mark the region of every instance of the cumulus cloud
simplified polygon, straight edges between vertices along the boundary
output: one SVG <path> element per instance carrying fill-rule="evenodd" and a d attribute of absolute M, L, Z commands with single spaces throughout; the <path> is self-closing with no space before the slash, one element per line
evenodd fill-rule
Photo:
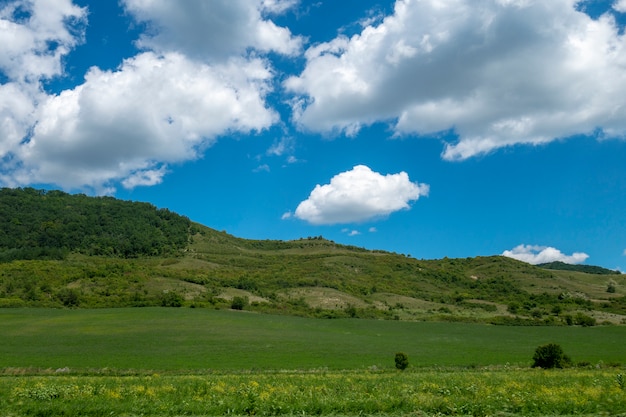
<path fill-rule="evenodd" d="M 281 14 L 290 9 L 294 8 L 299 2 L 299 0 L 262 0 L 262 10 L 268 13 L 277 14 Z"/>
<path fill-rule="evenodd" d="M 83 41 L 86 16 L 86 9 L 75 6 L 70 0 L 39 0 L 37 1 L 23 1 L 3 2 L 0 6 L 0 158 L 7 167 L 17 165 L 21 162 L 14 159 L 12 153 L 26 137 L 36 121 L 34 113 L 38 102 L 46 98 L 41 86 L 41 81 L 62 74 L 62 60 L 71 50 Z M 4 183 L 11 184 L 15 182 L 10 179 Z"/>
<path fill-rule="evenodd" d="M 0 157 L 3 161 L 0 183 L 11 186 L 39 183 L 55 184 L 66 189 L 91 189 L 99 193 L 113 193 L 116 182 L 127 188 L 158 184 L 174 164 L 197 158 L 222 135 L 231 132 L 251 133 L 267 128 L 278 120 L 278 114 L 267 105 L 265 99 L 272 87 L 273 69 L 262 53 L 271 52 L 291 55 L 301 50 L 301 39 L 292 36 L 288 29 L 276 25 L 266 16 L 283 12 L 295 4 L 293 0 L 230 0 L 206 2 L 198 0 L 179 3 L 161 0 L 124 0 L 121 5 L 138 21 L 145 22 L 148 29 L 137 42 L 145 51 L 125 61 L 114 71 L 103 71 L 95 67 L 86 73 L 84 83 L 53 96 L 44 91 L 41 80 L 63 75 L 63 58 L 84 39 L 87 11 L 73 4 L 71 0 L 13 0 L 0 4 Z"/>
<path fill-rule="evenodd" d="M 294 1 L 266 0 L 214 0 L 210 2 L 203 0 L 188 0 L 180 3 L 168 0 L 123 0 L 124 7 L 139 21 L 147 22 L 151 29 L 149 33 L 144 34 L 137 43 L 142 47 L 158 51 L 180 51 L 193 57 L 212 58 L 228 57 L 235 53 L 243 55 L 249 47 L 265 52 L 274 51 L 282 54 L 293 55 L 300 51 L 302 43 L 301 38 L 292 36 L 288 28 L 277 26 L 274 22 L 263 17 L 263 13 L 281 13 L 294 5 Z"/>
<path fill-rule="evenodd" d="M 622 13 L 626 13 L 626 0 L 617 0 L 613 5 L 613 9 L 617 11 Z"/>
<path fill-rule="evenodd" d="M 438 0 L 397 0 L 393 13 L 378 24 L 372 24 L 350 38 L 339 36 L 331 41 L 310 47 L 306 52 L 306 66 L 302 73 L 286 80 L 285 87 L 296 95 L 293 104 L 294 119 L 304 128 L 315 131 L 340 131 L 353 136 L 362 126 L 381 121 L 393 122 L 396 134 L 436 135 L 453 130 L 458 136 L 458 142 L 446 145 L 443 157 L 449 160 L 463 159 L 515 144 L 539 144 L 577 134 L 587 134 L 602 128 L 605 137 L 624 137 L 626 130 L 626 107 L 622 104 L 626 91 L 626 36 L 620 32 L 612 15 L 606 14 L 595 20 L 576 8 L 578 2 L 571 0 L 536 1 L 458 0 L 442 2 Z M 623 0 L 613 6 L 620 11 L 624 4 Z"/>
<path fill-rule="evenodd" d="M 162 56 L 147 52 L 125 61 L 118 71 L 102 71 L 93 67 L 87 75 L 85 83 L 75 88 L 50 97 L 40 105 L 37 116 L 38 122 L 28 143 L 20 147 L 17 154 L 22 162 L 19 175 L 29 182 L 53 182 L 69 189 L 86 185 L 96 188 L 113 180 L 121 180 L 125 187 L 158 184 L 167 170 L 160 168 L 163 164 L 180 162 L 196 158 L 201 150 L 212 143 L 217 135 L 226 131 L 248 132 L 265 128 L 275 122 L 276 114 L 265 107 L 263 96 L 270 73 L 262 60 L 233 60 L 223 65 L 210 66 L 190 60 L 183 55 L 173 53 Z"/>
<path fill-rule="evenodd" d="M 559 250 L 551 247 L 532 245 L 524 245 L 522 244 L 510 250 L 506 250 L 501 254 L 504 256 L 516 259 L 533 265 L 558 261 L 569 264 L 577 264 L 582 263 L 589 257 L 586 253 L 576 252 L 571 255 L 565 255 Z"/>
<path fill-rule="evenodd" d="M 9 79 L 20 82 L 36 82 L 42 78 L 49 78 L 62 73 L 61 59 L 83 41 L 86 18 L 86 9 L 74 5 L 71 0 L 20 0 L 7 2 L 0 6 L 0 71 L 6 75 Z"/>
<path fill-rule="evenodd" d="M 410 208 L 410 202 L 417 200 L 421 196 L 428 195 L 429 185 L 411 182 L 406 172 L 385 175 L 372 171 L 368 166 L 358 165 L 351 170 L 338 174 L 331 179 L 329 184 L 317 185 L 306 200 L 300 203 L 295 212 L 295 217 L 313 224 L 329 224 L 361 222 L 370 219 L 382 216 L 386 216 L 394 212 Z"/>

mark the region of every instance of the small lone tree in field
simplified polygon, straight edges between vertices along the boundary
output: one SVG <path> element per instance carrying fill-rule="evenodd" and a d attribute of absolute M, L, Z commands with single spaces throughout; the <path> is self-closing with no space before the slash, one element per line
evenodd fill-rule
<path fill-rule="evenodd" d="M 249 304 L 249 300 L 248 297 L 234 296 L 231 302 L 231 309 L 238 310 L 242 310 Z"/>
<path fill-rule="evenodd" d="M 404 370 L 408 367 L 409 363 L 408 357 L 405 353 L 399 352 L 395 354 L 395 367 L 400 370 Z"/>
<path fill-rule="evenodd" d="M 537 347 L 533 356 L 533 368 L 538 367 L 546 369 L 559 368 L 563 368 L 571 364 L 571 360 L 569 356 L 565 355 L 560 345 L 552 343 Z"/>

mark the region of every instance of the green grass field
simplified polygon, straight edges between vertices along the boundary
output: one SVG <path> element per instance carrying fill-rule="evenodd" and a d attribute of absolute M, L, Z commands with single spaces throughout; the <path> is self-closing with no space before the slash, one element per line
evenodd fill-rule
<path fill-rule="evenodd" d="M 220 310 L 181 308 L 124 308 L 119 309 L 69 310 L 43 309 L 0 309 L 0 368 L 39 369 L 69 368 L 78 371 L 98 369 L 172 371 L 210 370 L 227 371 L 256 370 L 309 370 L 313 369 L 352 370 L 394 368 L 393 355 L 399 351 L 407 353 L 412 367 L 420 368 L 438 366 L 470 367 L 496 365 L 530 366 L 535 347 L 547 343 L 558 343 L 575 362 L 626 364 L 626 326 L 577 327 L 517 327 L 456 323 L 387 321 L 355 319 L 324 320 Z"/>
<path fill-rule="evenodd" d="M 0 309 L 0 415 L 11 417 L 34 416 L 204 416 L 227 415 L 413 416 L 417 417 L 451 415 L 493 416 L 626 415 L 626 378 L 624 373 L 626 326 L 578 327 L 513 327 L 471 324 L 350 319 L 324 320 L 220 310 L 181 308 L 128 308 L 92 310 Z M 585 366 L 551 371 L 529 368 L 535 347 L 550 342 L 559 343 L 575 362 L 589 362 Z M 408 353 L 411 366 L 405 372 L 395 371 L 393 358 L 397 351 Z"/>
<path fill-rule="evenodd" d="M 366 415 L 387 416 L 437 416 L 450 415 L 481 416 L 554 416 L 558 415 L 617 416 L 626 412 L 626 398 L 623 375 L 615 370 L 571 370 L 557 371 L 500 369 L 495 371 L 483 370 L 448 371 L 362 372 L 335 371 L 311 373 L 277 373 L 128 376 L 124 377 L 92 376 L 0 377 L 0 415 L 13 417 L 30 416 L 179 416 L 254 415 L 273 416 L 282 415 L 361 416 Z"/>

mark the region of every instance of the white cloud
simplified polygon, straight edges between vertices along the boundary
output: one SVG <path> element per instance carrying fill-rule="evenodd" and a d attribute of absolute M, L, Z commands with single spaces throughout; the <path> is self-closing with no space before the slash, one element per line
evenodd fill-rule
<path fill-rule="evenodd" d="M 617 11 L 622 13 L 626 13 L 626 0 L 617 0 L 613 5 L 613 9 Z"/>
<path fill-rule="evenodd" d="M 62 60 L 72 49 L 83 41 L 86 9 L 75 6 L 70 0 L 21 0 L 0 3 L 0 79 L 5 78 L 5 82 L 0 81 L 0 159 L 4 159 L 0 181 L 8 185 L 15 185 L 18 181 L 6 172 L 21 162 L 13 156 L 14 151 L 26 137 L 36 121 L 35 114 L 37 103 L 46 98 L 41 88 L 41 81 L 62 74 Z"/>
<path fill-rule="evenodd" d="M 452 129 L 458 134 L 459 142 L 446 147 L 442 157 L 452 160 L 462 159 L 519 143 L 538 144 L 573 135 L 593 132 L 599 127 L 604 130 L 604 137 L 624 137 L 626 133 L 626 107 L 622 104 L 626 91 L 626 36 L 620 33 L 612 16 L 607 14 L 595 20 L 577 9 L 575 0 L 532 1 L 456 0 L 443 2 L 439 0 L 397 0 L 393 14 L 385 18 L 380 24 L 368 26 L 351 38 L 339 37 L 329 42 L 313 46 L 306 51 L 307 65 L 300 75 L 289 78 L 285 83 L 286 88 L 298 96 L 293 101 L 294 118 L 304 128 L 316 131 L 340 131 L 353 136 L 362 126 L 381 121 L 394 121 L 396 134 L 433 135 Z"/>
<path fill-rule="evenodd" d="M 0 72 L 8 81 L 0 85 L 0 157 L 3 161 L 0 183 L 11 186 L 39 183 L 54 184 L 67 189 L 92 189 L 99 193 L 112 193 L 117 182 L 128 188 L 158 184 L 168 171 L 168 166 L 196 158 L 221 135 L 231 132 L 249 133 L 267 128 L 278 120 L 278 114 L 267 106 L 265 98 L 272 87 L 273 70 L 268 62 L 253 51 L 293 54 L 301 49 L 301 39 L 265 18 L 263 14 L 283 12 L 295 4 L 291 0 L 219 1 L 188 1 L 180 4 L 162 0 L 128 0 L 123 3 L 127 11 L 148 26 L 149 30 L 139 41 L 142 47 L 150 49 L 124 61 L 116 71 L 102 71 L 95 67 L 88 70 L 83 84 L 54 95 L 45 93 L 41 80 L 63 75 L 62 59 L 77 45 L 83 42 L 87 11 L 72 4 L 71 0 L 16 0 L 0 3 Z"/>
<path fill-rule="evenodd" d="M 33 100 L 33 96 L 16 83 L 11 82 L 6 84 L 0 84 L 0 159 L 15 149 L 26 135 L 33 122 L 33 113 L 35 110 L 35 104 Z"/>
<path fill-rule="evenodd" d="M 425 184 L 412 183 L 405 172 L 394 174 L 382 175 L 363 165 L 358 165 L 351 170 L 339 174 L 333 177 L 329 184 L 317 185 L 306 200 L 300 203 L 295 212 L 295 217 L 313 224 L 330 224 L 359 222 L 382 216 L 386 216 L 396 211 L 410 208 L 410 202 L 428 194 L 429 186 Z"/>
<path fill-rule="evenodd" d="M 375 227 L 370 227 L 368 231 L 371 233 L 375 233 L 377 232 L 377 228 Z"/>
<path fill-rule="evenodd" d="M 288 28 L 281 27 L 262 17 L 263 12 L 280 13 L 293 6 L 293 2 L 274 0 L 213 0 L 209 3 L 205 0 L 187 0 L 183 2 L 176 2 L 168 0 L 123 0 L 124 6 L 137 20 L 147 22 L 152 30 L 140 38 L 139 45 L 159 52 L 175 50 L 196 58 L 204 59 L 208 57 L 212 59 L 226 57 L 236 54 L 245 54 L 247 48 L 252 48 L 265 52 L 272 51 L 283 54 L 292 55 L 301 51 L 302 39 L 292 36 Z"/>
<path fill-rule="evenodd" d="M 624 249 L 623 255 L 626 256 L 626 249 Z"/>
<path fill-rule="evenodd" d="M 86 8 L 81 8 L 73 4 L 71 0 L 20 0 L 5 2 L 0 6 L 0 72 L 4 73 L 9 79 L 20 82 L 36 83 L 42 78 L 49 78 L 62 73 L 61 59 L 70 52 L 70 50 L 83 41 L 84 31 L 84 26 L 86 22 Z"/>
<path fill-rule="evenodd" d="M 294 139 L 291 137 L 282 137 L 282 138 L 274 142 L 270 148 L 266 152 L 267 155 L 276 156 L 281 156 L 287 153 L 293 152 L 294 148 Z"/>
<path fill-rule="evenodd" d="M 167 170 L 165 166 L 163 166 L 157 169 L 150 169 L 134 173 L 122 181 L 122 185 L 126 188 L 130 189 L 134 188 L 138 186 L 150 186 L 158 184 L 162 182 L 162 178 L 166 173 Z"/>
<path fill-rule="evenodd" d="M 254 169 L 253 168 L 253 172 L 257 173 L 262 172 L 270 172 L 270 166 L 266 164 L 262 164 L 260 165 Z"/>
<path fill-rule="evenodd" d="M 125 61 L 118 71 L 102 71 L 93 67 L 87 75 L 85 83 L 72 90 L 67 90 L 56 96 L 51 96 L 41 104 L 37 114 L 38 122 L 34 129 L 32 139 L 15 152 L 23 164 L 15 174 L 27 183 L 45 182 L 58 184 L 65 188 L 77 188 L 85 185 L 98 189 L 113 181 L 120 180 L 125 187 L 156 184 L 165 173 L 160 167 L 165 163 L 176 163 L 196 158 L 203 149 L 213 143 L 217 136 L 228 131 L 248 132 L 269 127 L 278 116 L 265 106 L 264 97 L 271 74 L 262 60 L 233 59 L 222 65 L 211 66 L 192 61 L 179 54 L 158 55 L 147 52 Z"/>
<path fill-rule="evenodd" d="M 535 265 L 536 264 L 546 263 L 558 261 L 569 264 L 578 264 L 584 262 L 589 257 L 586 253 L 576 252 L 571 255 L 565 255 L 559 250 L 552 247 L 529 245 L 524 245 L 522 244 L 511 250 L 507 250 L 502 253 L 502 255 Z"/>
<path fill-rule="evenodd" d="M 268 13 L 277 14 L 281 14 L 285 12 L 290 9 L 294 8 L 299 2 L 299 0 L 262 0 L 262 10 Z"/>

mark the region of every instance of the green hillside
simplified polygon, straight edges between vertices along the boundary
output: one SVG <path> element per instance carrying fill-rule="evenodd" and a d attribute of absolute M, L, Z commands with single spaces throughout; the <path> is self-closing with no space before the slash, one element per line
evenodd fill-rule
<path fill-rule="evenodd" d="M 150 204 L 117 200 L 111 197 L 88 197 L 84 195 L 72 195 L 59 191 L 36 190 L 31 188 L 21 189 L 2 188 L 0 192 L 0 217 L 3 221 L 0 230 L 0 261 L 19 259 L 63 259 L 70 251 L 91 255 L 115 256 L 128 258 L 133 257 L 171 254 L 186 247 L 191 220 L 164 209 L 158 210 Z"/>
<path fill-rule="evenodd" d="M 0 193 L 0 216 L 5 220 L 0 229 L 0 307 L 68 307 L 79 308 L 159 306 L 233 309 L 324 318 L 353 317 L 399 320 L 459 321 L 527 325 L 585 325 L 626 323 L 626 277 L 622 275 L 600 275 L 574 271 L 548 270 L 500 256 L 459 259 L 421 260 L 393 253 L 340 245 L 318 236 L 289 241 L 246 240 L 197 224 L 182 216 L 147 204 L 50 191 L 2 189 Z"/>
<path fill-rule="evenodd" d="M 560 270 L 575 271 L 601 275 L 617 275 L 621 274 L 621 272 L 597 266 L 589 265 L 572 264 L 568 264 L 558 261 L 553 262 L 540 264 L 536 265 L 546 269 Z"/>

